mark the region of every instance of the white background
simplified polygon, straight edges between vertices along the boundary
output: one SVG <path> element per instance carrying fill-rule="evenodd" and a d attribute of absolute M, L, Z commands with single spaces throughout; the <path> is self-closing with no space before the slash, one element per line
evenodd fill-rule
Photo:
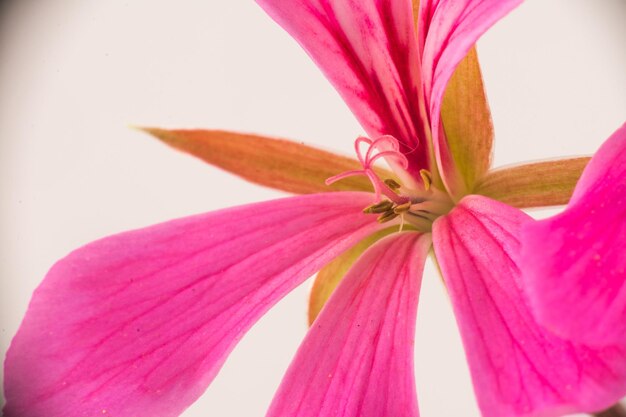
<path fill-rule="evenodd" d="M 249 184 L 170 149 L 127 126 L 132 125 L 221 128 L 292 138 L 350 155 L 352 140 L 363 132 L 336 93 L 294 41 L 251 1 L 58 0 L 2 2 L 0 18 L 0 351 L 3 357 L 34 289 L 52 263 L 80 245 L 109 234 L 199 212 L 278 197 L 284 194 Z M 559 156 L 591 153 L 626 119 L 626 4 L 624 0 L 529 0 L 478 42 L 496 129 L 495 165 Z M 304 284 L 273 309 L 238 346 L 206 394 L 183 415 L 188 416 L 262 416 L 306 328 L 305 311 L 308 284 Z M 479 416 L 449 302 L 432 266 L 426 269 L 419 309 L 415 360 L 420 406 L 423 416 Z"/>

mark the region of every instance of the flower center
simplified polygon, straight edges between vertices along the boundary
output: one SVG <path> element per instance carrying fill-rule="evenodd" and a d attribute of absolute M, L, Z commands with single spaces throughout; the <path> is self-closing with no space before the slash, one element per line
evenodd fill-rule
<path fill-rule="evenodd" d="M 374 170 L 374 163 L 381 158 L 386 158 L 395 162 L 405 170 L 409 164 L 405 155 L 399 151 L 399 142 L 393 136 L 385 135 L 374 140 L 364 137 L 360 137 L 355 140 L 355 151 L 363 169 L 347 171 L 326 179 L 327 185 L 348 177 L 359 175 L 367 176 L 371 182 L 375 193 L 376 202 L 363 210 L 364 213 L 378 215 L 377 220 L 381 223 L 395 221 L 400 223 L 400 231 L 406 222 L 421 232 L 430 232 L 435 219 L 451 210 L 453 203 L 448 194 L 433 186 L 430 172 L 424 169 L 420 171 L 423 189 L 415 190 L 399 184 L 396 180 L 389 178 L 382 180 Z M 362 151 L 362 145 L 366 145 L 366 152 Z"/>

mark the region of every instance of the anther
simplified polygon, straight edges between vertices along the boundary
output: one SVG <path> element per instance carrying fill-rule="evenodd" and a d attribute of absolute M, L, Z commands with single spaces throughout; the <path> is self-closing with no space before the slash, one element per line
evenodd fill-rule
<path fill-rule="evenodd" d="M 390 221 L 394 219 L 399 215 L 392 210 L 388 210 L 377 218 L 378 223 L 384 223 Z"/>
<path fill-rule="evenodd" d="M 432 183 L 432 176 L 431 172 L 425 169 L 421 169 L 419 172 L 420 175 L 424 184 L 424 187 L 427 192 L 429 190 Z"/>
<path fill-rule="evenodd" d="M 389 178 L 390 179 L 386 179 L 383 181 L 391 190 L 395 191 L 402 187 L 401 186 L 401 185 L 393 179 Z"/>
<path fill-rule="evenodd" d="M 411 207 L 411 201 L 407 201 L 406 203 L 400 204 L 396 206 L 393 208 L 393 212 L 397 214 L 401 214 L 407 212 Z"/>
<path fill-rule="evenodd" d="M 363 209 L 363 212 L 367 214 L 375 214 L 384 213 L 390 210 L 393 206 L 393 202 L 392 202 L 388 200 L 383 200 L 383 201 L 371 205 Z"/>

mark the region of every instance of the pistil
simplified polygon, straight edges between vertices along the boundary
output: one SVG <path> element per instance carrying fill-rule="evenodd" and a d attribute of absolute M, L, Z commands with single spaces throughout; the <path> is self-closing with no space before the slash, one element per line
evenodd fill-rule
<path fill-rule="evenodd" d="M 383 136 L 373 140 L 360 136 L 355 142 L 355 151 L 363 169 L 349 171 L 336 175 L 326 180 L 327 185 L 348 177 L 358 175 L 363 175 L 369 178 L 373 186 L 377 202 L 363 209 L 365 214 L 377 214 L 378 223 L 386 223 L 398 219 L 400 220 L 400 230 L 405 223 L 410 224 L 419 231 L 431 232 L 433 220 L 451 210 L 453 203 L 447 193 L 443 192 L 432 185 L 432 176 L 430 172 L 424 169 L 419 172 L 423 183 L 423 189 L 417 190 L 408 188 L 389 178 L 382 180 L 378 177 L 373 169 L 373 165 L 378 159 L 383 158 L 391 159 L 405 169 L 408 165 L 408 160 L 399 150 L 399 142 L 391 136 Z M 361 144 L 366 144 L 368 148 L 364 156 L 361 149 Z M 383 148 L 380 152 L 377 147 Z"/>

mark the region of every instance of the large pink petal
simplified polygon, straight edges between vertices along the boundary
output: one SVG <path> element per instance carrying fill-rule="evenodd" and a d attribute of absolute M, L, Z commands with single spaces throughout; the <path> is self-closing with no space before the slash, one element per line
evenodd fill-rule
<path fill-rule="evenodd" d="M 421 87 L 417 43 L 411 0 L 256 0 L 264 9 L 300 43 L 333 84 L 371 137 L 387 134 L 392 135 L 401 142 L 411 161 L 410 171 L 419 179 L 419 169 L 430 167 L 429 151 L 427 143 L 427 121 Z"/>
<path fill-rule="evenodd" d="M 424 260 L 430 247 L 430 237 L 410 232 L 389 236 L 368 249 L 347 274 L 312 326 L 289 369 L 268 413 L 268 417 L 376 417 L 387 416 L 418 417 L 414 378 L 413 358 L 415 318 Z"/>
<path fill-rule="evenodd" d="M 99 240 L 75 251 L 55 265 L 35 293 L 25 318 L 9 349 L 5 365 L 6 417 L 156 416 L 167 417 L 178 415 L 202 393 L 216 374 L 230 351 L 252 324 L 278 300 L 335 256 L 379 226 L 360 210 L 372 201 L 372 194 L 340 192 L 310 195 L 245 206 L 181 219 Z"/>
<path fill-rule="evenodd" d="M 425 97 L 427 101 L 431 121 L 434 150 L 444 182 L 450 191 L 454 193 L 462 186 L 462 181 L 455 170 L 453 158 L 444 135 L 440 116 L 441 106 L 446 86 L 456 67 L 481 35 L 495 23 L 523 1 L 521 0 L 421 0 L 418 27 Z"/>
<path fill-rule="evenodd" d="M 519 269 L 525 266 L 518 261 L 520 227 L 532 220 L 521 211 L 484 197 L 472 196 L 466 198 L 449 214 L 435 221 L 433 232 L 434 248 L 455 310 L 467 355 L 480 408 L 486 417 L 563 415 L 568 413 L 597 411 L 609 407 L 626 394 L 626 352 L 623 347 L 605 347 L 596 349 L 561 339 L 536 323 L 523 293 L 524 283 Z"/>
<path fill-rule="evenodd" d="M 529 284 L 529 294 L 535 311 L 540 321 L 561 335 L 581 342 L 600 345 L 615 343 L 626 344 L 626 124 L 608 139 L 588 165 L 577 185 L 568 208 L 562 213 L 549 219 L 529 224 L 522 233 L 524 272 Z"/>

